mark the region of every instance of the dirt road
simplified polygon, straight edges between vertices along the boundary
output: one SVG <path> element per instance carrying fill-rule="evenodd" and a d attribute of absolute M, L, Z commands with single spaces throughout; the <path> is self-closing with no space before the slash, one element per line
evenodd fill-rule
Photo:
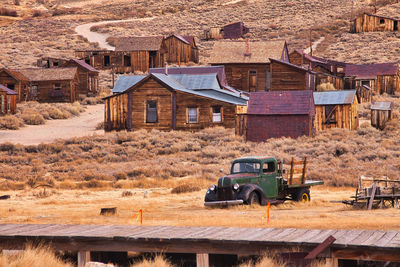
<path fill-rule="evenodd" d="M 52 142 L 57 139 L 63 139 L 91 135 L 95 133 L 100 134 L 105 132 L 102 130 L 95 130 L 98 123 L 103 121 L 104 117 L 104 104 L 98 104 L 100 105 L 87 106 L 87 110 L 79 116 L 63 120 L 56 120 L 46 121 L 46 124 L 42 125 L 30 125 L 17 130 L 0 130 L 0 143 L 9 142 L 17 144 L 18 143 L 25 145 L 36 145 L 42 143 L 47 143 Z"/>

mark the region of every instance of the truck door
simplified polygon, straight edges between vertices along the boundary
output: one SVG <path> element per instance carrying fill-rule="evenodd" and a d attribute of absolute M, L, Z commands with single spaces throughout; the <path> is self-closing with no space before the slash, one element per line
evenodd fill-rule
<path fill-rule="evenodd" d="M 270 161 L 272 162 L 267 162 L 263 163 L 262 169 L 262 173 L 260 181 L 260 186 L 264 191 L 265 194 L 267 198 L 276 198 L 278 194 L 278 189 L 277 178 L 276 180 L 277 174 L 276 165 L 274 161 Z"/>

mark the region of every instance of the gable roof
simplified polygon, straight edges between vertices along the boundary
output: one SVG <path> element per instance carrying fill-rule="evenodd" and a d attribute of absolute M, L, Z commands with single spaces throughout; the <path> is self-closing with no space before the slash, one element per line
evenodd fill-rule
<path fill-rule="evenodd" d="M 250 98 L 247 111 L 247 114 L 254 115 L 297 115 L 314 114 L 313 96 L 311 90 L 300 90 L 298 91 L 285 91 L 263 92 L 258 92 L 250 93 Z"/>
<path fill-rule="evenodd" d="M 342 90 L 338 91 L 313 92 L 314 97 L 314 101 L 315 105 L 337 105 L 352 104 L 355 98 L 356 92 L 356 90 Z"/>
<path fill-rule="evenodd" d="M 86 69 L 91 72 L 99 72 L 98 70 L 93 67 L 82 60 L 75 59 L 71 59 L 70 62 L 73 62 Z"/>
<path fill-rule="evenodd" d="M 173 90 L 191 94 L 216 100 L 236 105 L 247 105 L 247 97 L 224 90 L 216 86 L 215 81 L 217 82 L 219 85 L 216 74 L 196 75 L 177 75 L 179 74 L 171 75 L 167 75 L 160 73 L 153 73 L 148 75 L 146 77 L 141 76 L 137 78 L 137 82 L 122 92 L 117 94 L 121 94 L 133 89 L 137 85 L 141 82 L 147 79 L 153 78 Z M 205 82 L 201 82 L 202 78 L 206 80 Z M 196 76 L 194 77 L 187 77 L 189 76 Z M 129 77 L 127 76 L 120 76 L 123 77 Z M 216 81 L 211 80 L 213 79 Z"/>
<path fill-rule="evenodd" d="M 373 110 L 392 110 L 393 108 L 393 102 L 385 101 L 377 101 L 372 103 L 370 109 Z"/>
<path fill-rule="evenodd" d="M 16 95 L 18 94 L 14 91 L 8 88 L 1 84 L 0 85 L 0 91 L 6 92 L 7 95 Z"/>
<path fill-rule="evenodd" d="M 315 74 L 316 72 L 310 70 L 299 66 L 285 61 L 279 60 L 277 60 L 270 58 L 271 63 L 272 62 L 276 62 L 290 67 L 301 71 L 304 72 L 314 73 Z"/>
<path fill-rule="evenodd" d="M 117 38 L 116 42 L 115 51 L 156 51 L 160 50 L 162 44 L 163 38 L 164 40 L 163 36 L 137 36 L 135 37 L 123 37 Z"/>
<path fill-rule="evenodd" d="M 246 41 L 221 41 L 215 42 L 214 46 L 211 52 L 210 59 L 209 63 L 214 64 L 239 63 L 270 63 L 270 58 L 276 59 L 278 60 L 282 59 L 283 52 L 287 43 L 283 40 L 277 40 L 273 41 L 259 41 L 249 42 L 250 46 L 250 56 L 245 55 L 246 53 Z"/>
<path fill-rule="evenodd" d="M 146 75 L 137 75 L 131 76 L 133 75 L 129 76 L 119 76 L 112 90 L 113 93 L 119 93 L 123 92 L 136 84 L 146 77 Z"/>
<path fill-rule="evenodd" d="M 344 67 L 348 64 L 347 63 L 323 58 L 308 54 L 303 51 L 304 50 L 298 49 L 296 49 L 291 53 L 295 52 L 301 55 L 306 59 L 313 63 L 317 64 L 338 66 L 339 67 Z"/>
<path fill-rule="evenodd" d="M 345 68 L 345 76 L 355 76 L 357 80 L 358 79 L 375 79 L 379 75 L 396 75 L 398 72 L 398 64 L 396 63 L 379 63 L 377 64 L 347 64 Z"/>
<path fill-rule="evenodd" d="M 27 83 L 28 79 L 26 77 L 17 71 L 16 70 L 8 69 L 2 68 L 4 69 L 0 69 L 0 72 L 3 71 L 10 75 L 11 76 L 15 79 L 21 81 L 26 81 Z"/>
<path fill-rule="evenodd" d="M 20 69 L 16 69 L 12 71 L 18 72 L 28 79 L 30 81 L 45 81 L 68 80 L 72 80 L 74 79 L 77 72 L 77 67 L 67 67 L 63 68 L 36 68 Z"/>

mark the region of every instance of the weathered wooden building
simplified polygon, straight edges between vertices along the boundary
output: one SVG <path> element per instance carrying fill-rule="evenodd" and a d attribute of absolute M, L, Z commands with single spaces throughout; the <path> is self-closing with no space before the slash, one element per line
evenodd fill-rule
<path fill-rule="evenodd" d="M 354 85 L 353 89 L 358 88 L 365 85 L 371 88 L 372 93 L 379 94 L 387 93 L 392 94 L 399 91 L 400 87 L 400 82 L 399 78 L 400 76 L 398 63 L 380 63 L 378 64 L 347 64 L 345 68 L 345 74 L 346 78 L 354 79 Z"/>
<path fill-rule="evenodd" d="M 163 44 L 166 49 L 166 56 L 167 54 L 166 62 L 174 64 L 188 63 L 191 62 L 198 63 L 199 59 L 199 52 L 195 40 L 193 36 L 170 35 L 163 40 Z"/>
<path fill-rule="evenodd" d="M 237 114 L 236 130 L 236 134 L 245 136 L 247 141 L 262 142 L 272 138 L 288 137 L 295 138 L 302 136 L 313 136 L 315 132 L 313 125 L 313 120 L 315 113 L 313 98 L 313 92 L 309 90 L 302 90 L 300 91 L 288 91 L 260 92 L 250 93 L 250 98 L 246 114 Z"/>
<path fill-rule="evenodd" d="M 235 22 L 237 23 L 233 23 L 223 26 L 222 28 L 216 27 L 211 28 L 207 30 L 206 29 L 204 33 L 204 37 L 206 40 L 217 39 L 235 39 L 244 38 L 246 33 L 247 34 L 250 30 L 246 27 L 243 22 Z"/>
<path fill-rule="evenodd" d="M 356 18 L 351 21 L 350 32 L 355 33 L 365 32 L 388 31 L 399 31 L 399 27 L 400 19 L 392 18 L 369 13 L 365 12 Z"/>
<path fill-rule="evenodd" d="M 17 102 L 19 102 L 25 100 L 23 97 L 23 92 L 27 91 L 29 81 L 28 80 L 28 79 L 18 72 L 10 69 L 8 69 L 2 68 L 4 69 L 0 69 L 0 84 L 16 92 L 17 94 Z"/>
<path fill-rule="evenodd" d="M 241 105 L 247 105 L 247 98 L 243 96 L 228 91 L 221 88 L 218 78 L 215 74 L 200 75 L 171 75 L 154 73 L 144 76 L 140 76 L 136 79 L 126 79 L 126 81 L 120 83 L 117 81 L 116 86 L 123 86 L 123 88 L 117 89 L 118 93 L 105 98 L 105 131 L 118 130 L 153 129 L 168 130 L 190 130 L 192 131 L 218 125 L 230 128 L 235 128 L 235 114 L 236 106 Z"/>
<path fill-rule="evenodd" d="M 16 113 L 17 93 L 1 84 L 0 85 L 0 115 L 11 114 L 12 114 Z"/>
<path fill-rule="evenodd" d="M 314 92 L 314 100 L 316 113 L 315 116 L 315 128 L 317 132 L 323 130 L 331 128 L 343 128 L 351 130 L 355 130 L 359 127 L 358 112 L 358 103 L 356 95 L 356 90 L 343 90 L 341 91 L 334 91 L 318 92 Z"/>
<path fill-rule="evenodd" d="M 46 68 L 59 67 L 63 65 L 68 62 L 68 60 L 63 58 L 45 57 L 43 57 L 37 60 L 37 67 Z"/>
<path fill-rule="evenodd" d="M 315 90 L 316 74 L 315 72 L 308 69 L 290 63 L 285 61 L 270 58 L 270 62 L 271 84 L 270 91 L 275 91 L 298 90 Z"/>
<path fill-rule="evenodd" d="M 257 41 L 253 42 L 247 41 L 219 41 L 215 43 L 210 56 L 210 64 L 214 66 L 217 65 L 224 65 L 228 83 L 228 84 L 239 90 L 251 92 L 267 91 L 271 89 L 271 81 L 270 58 L 289 62 L 288 51 L 286 42 L 283 40 L 277 40 L 275 41 Z"/>
<path fill-rule="evenodd" d="M 33 100 L 41 102 L 73 102 L 78 100 L 77 90 L 79 87 L 79 75 L 76 67 L 70 67 L 66 68 L 44 68 L 16 69 L 10 71 L 17 73 L 22 76 L 28 81 L 28 85 L 21 93 L 20 97 L 21 101 Z"/>
<path fill-rule="evenodd" d="M 391 120 L 393 117 L 392 110 L 393 112 L 393 102 L 390 102 L 379 101 L 372 103 L 370 108 L 371 110 L 371 126 L 372 126 L 378 129 L 383 130 L 386 126 L 387 122 Z"/>
<path fill-rule="evenodd" d="M 99 91 L 99 71 L 94 68 L 88 64 L 81 60 L 71 59 L 63 64 L 62 67 L 77 67 L 79 79 L 79 86 L 77 89 L 76 94 L 80 95 L 89 96 L 97 95 Z"/>
<path fill-rule="evenodd" d="M 114 67 L 112 66 L 121 65 L 122 63 L 122 58 L 121 60 L 122 55 L 120 55 L 114 51 L 108 50 L 75 50 L 75 57 L 80 60 L 84 61 L 87 64 L 99 70 L 111 69 Z"/>

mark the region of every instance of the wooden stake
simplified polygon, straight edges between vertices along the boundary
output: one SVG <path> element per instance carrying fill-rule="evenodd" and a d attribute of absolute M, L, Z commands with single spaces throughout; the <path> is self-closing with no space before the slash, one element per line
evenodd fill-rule
<path fill-rule="evenodd" d="M 209 256 L 208 254 L 200 253 L 201 254 L 196 254 L 196 266 L 199 267 L 209 267 Z"/>
<path fill-rule="evenodd" d="M 373 202 L 375 196 L 376 188 L 376 183 L 374 182 L 372 186 L 372 190 L 368 205 L 368 210 L 371 210 Z"/>
<path fill-rule="evenodd" d="M 78 254 L 78 267 L 83 267 L 87 264 L 86 263 L 90 261 L 90 251 L 79 251 Z"/>

